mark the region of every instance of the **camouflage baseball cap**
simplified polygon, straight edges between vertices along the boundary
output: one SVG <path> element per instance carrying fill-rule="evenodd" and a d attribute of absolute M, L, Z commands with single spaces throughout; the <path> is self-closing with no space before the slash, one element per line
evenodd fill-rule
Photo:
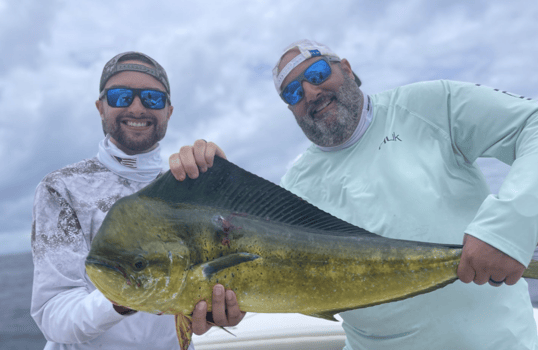
<path fill-rule="evenodd" d="M 123 71 L 136 71 L 148 74 L 152 76 L 162 83 L 165 87 L 166 91 L 170 95 L 170 87 L 167 75 L 163 67 L 152 58 L 142 53 L 131 51 L 129 52 L 125 52 L 117 55 L 107 62 L 103 70 L 100 82 L 99 93 L 103 91 L 107 81 L 114 75 Z M 128 60 L 138 60 L 153 65 L 153 69 L 144 65 L 128 63 L 128 64 L 120 63 Z"/>

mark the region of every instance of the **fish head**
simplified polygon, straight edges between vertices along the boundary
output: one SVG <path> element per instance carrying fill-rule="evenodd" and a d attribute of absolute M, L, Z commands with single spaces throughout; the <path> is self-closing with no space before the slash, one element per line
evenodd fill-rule
<path fill-rule="evenodd" d="M 175 233 L 173 222 L 163 217 L 166 213 L 157 202 L 134 200 L 130 196 L 121 199 L 110 209 L 98 232 L 92 241 L 91 248 L 86 260 L 86 272 L 93 283 L 111 302 L 136 310 L 152 313 L 173 313 L 174 300 L 179 297 L 184 286 L 190 259 L 190 249 L 184 239 Z"/>

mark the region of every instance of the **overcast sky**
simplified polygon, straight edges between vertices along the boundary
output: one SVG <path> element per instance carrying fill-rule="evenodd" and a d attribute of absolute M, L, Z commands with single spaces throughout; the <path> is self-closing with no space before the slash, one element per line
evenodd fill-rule
<path fill-rule="evenodd" d="M 36 185 L 47 173 L 96 154 L 98 143 L 103 137 L 99 116 L 95 108 L 101 71 L 105 63 L 117 53 L 134 50 L 146 53 L 158 61 L 168 72 L 174 110 L 165 139 L 161 142 L 165 167 L 169 155 L 199 138 L 214 141 L 225 151 L 228 159 L 250 171 L 277 183 L 289 165 L 309 144 L 273 87 L 271 71 L 283 48 L 294 40 L 308 38 L 325 43 L 343 58 L 347 58 L 363 82 L 363 92 L 373 94 L 402 85 L 425 80 L 446 79 L 479 83 L 536 99 L 538 95 L 538 44 L 538 0 L 491 1 L 446 0 L 342 1 L 244 0 L 206 1 L 14 0 L 0 0 L 0 159 L 8 171 L 0 172 L 0 253 L 29 250 L 32 202 Z M 493 159 L 480 163 L 495 193 L 510 167 Z"/>

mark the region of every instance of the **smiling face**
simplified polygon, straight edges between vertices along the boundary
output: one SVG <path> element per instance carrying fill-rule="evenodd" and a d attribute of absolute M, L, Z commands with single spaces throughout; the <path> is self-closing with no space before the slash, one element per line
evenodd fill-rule
<path fill-rule="evenodd" d="M 351 137 L 359 122 L 362 109 L 363 99 L 362 93 L 354 80 L 354 76 L 348 61 L 344 59 L 339 64 L 331 63 L 332 72 L 329 78 L 319 85 L 313 85 L 306 81 L 301 82 L 304 92 L 304 98 L 296 104 L 288 107 L 293 113 L 297 122 L 307 137 L 314 143 L 320 146 L 328 147 L 340 145 Z M 306 60 L 293 69 L 281 84 L 283 88 L 295 79 L 306 69 L 315 62 L 321 60 L 321 57 L 315 57 Z M 290 61 L 299 54 L 298 50 L 294 49 L 287 52 L 283 57 L 279 66 L 279 71 Z"/>
<path fill-rule="evenodd" d="M 168 100 L 165 108 L 159 110 L 146 108 L 142 104 L 139 96 L 135 97 L 133 103 L 128 107 L 112 107 L 107 104 L 106 96 L 96 102 L 96 106 L 102 119 L 103 129 L 106 134 L 111 134 L 111 141 L 119 148 L 126 153 L 130 155 L 147 152 L 155 148 L 157 143 L 165 136 L 168 121 L 172 113 L 173 109 Z M 144 88 L 166 92 L 164 85 L 152 76 L 141 72 L 131 71 L 123 71 L 111 77 L 107 82 L 104 90 L 115 87 Z M 129 60 L 121 63 L 131 63 L 142 65 L 151 66 L 143 62 L 133 60 Z"/>

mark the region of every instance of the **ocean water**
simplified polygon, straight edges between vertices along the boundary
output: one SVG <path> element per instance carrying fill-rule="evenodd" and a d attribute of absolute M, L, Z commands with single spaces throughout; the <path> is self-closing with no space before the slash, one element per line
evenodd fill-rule
<path fill-rule="evenodd" d="M 41 332 L 31 317 L 30 312 L 31 292 L 33 276 L 33 265 L 31 253 L 27 253 L 4 255 L 0 255 L 0 350 L 36 350 L 44 348 L 46 341 Z"/>
<path fill-rule="evenodd" d="M 31 222 L 30 222 L 27 230 L 23 230 L 14 232 L 0 232 L 0 256 L 7 255 L 11 255 L 31 252 Z"/>

